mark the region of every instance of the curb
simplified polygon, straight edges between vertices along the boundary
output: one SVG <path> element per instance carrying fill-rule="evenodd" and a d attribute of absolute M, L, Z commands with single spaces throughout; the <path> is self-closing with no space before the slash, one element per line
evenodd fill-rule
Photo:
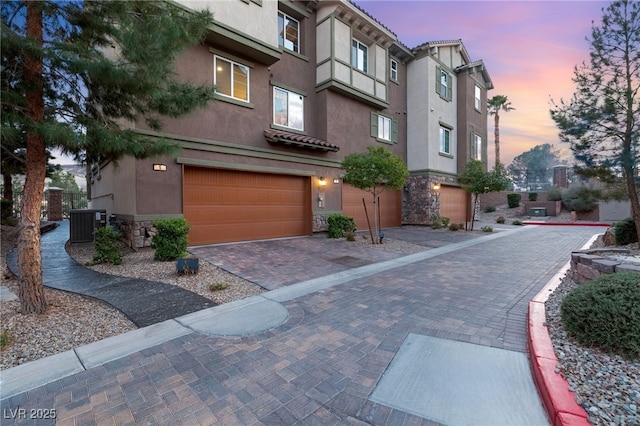
<path fill-rule="evenodd" d="M 528 308 L 528 344 L 530 361 L 533 378 L 552 425 L 557 426 L 585 426 L 590 425 L 586 411 L 576 402 L 574 394 L 569 388 L 569 383 L 555 370 L 558 361 L 547 329 L 545 303 L 550 293 L 557 288 L 570 266 L 570 260 L 562 267 L 529 303 Z M 591 246 L 598 235 L 594 235 L 583 247 L 583 249 Z"/>
<path fill-rule="evenodd" d="M 532 301 L 529 304 L 528 318 L 529 336 L 528 342 L 531 366 L 533 377 L 548 415 L 554 426 L 590 425 L 586 411 L 576 402 L 574 394 L 569 388 L 569 384 L 560 374 L 555 371 L 557 360 L 545 323 L 545 309 L 544 302 Z"/>
<path fill-rule="evenodd" d="M 596 222 L 556 222 L 534 221 L 522 221 L 523 225 L 536 225 L 559 226 L 594 226 L 611 227 L 612 225 L 608 223 Z"/>

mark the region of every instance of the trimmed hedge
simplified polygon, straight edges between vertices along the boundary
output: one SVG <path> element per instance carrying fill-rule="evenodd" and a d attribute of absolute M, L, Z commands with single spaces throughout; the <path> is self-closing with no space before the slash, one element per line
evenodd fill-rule
<path fill-rule="evenodd" d="M 187 254 L 186 249 L 188 245 L 187 235 L 191 227 L 184 218 L 172 218 L 168 219 L 154 221 L 152 225 L 156 228 L 157 234 L 152 238 L 151 247 L 155 249 L 154 260 L 169 261 L 183 257 Z"/>
<path fill-rule="evenodd" d="M 617 245 L 626 245 L 638 242 L 638 238 L 637 233 L 636 226 L 633 218 L 628 218 L 621 221 L 617 222 L 613 224 L 614 230 L 615 240 Z"/>
<path fill-rule="evenodd" d="M 640 358 L 640 274 L 633 272 L 627 272 L 604 275 L 581 285 L 570 292 L 563 300 L 561 306 L 561 315 L 563 323 L 569 334 L 582 344 L 589 347 L 596 346 L 608 352 L 634 359 Z"/>
<path fill-rule="evenodd" d="M 328 238 L 340 238 L 344 237 L 349 233 L 355 232 L 356 228 L 355 223 L 353 218 L 340 214 L 332 214 L 328 216 Z"/>
<path fill-rule="evenodd" d="M 517 193 L 511 193 L 507 195 L 508 208 L 518 208 L 522 197 L 521 194 Z"/>

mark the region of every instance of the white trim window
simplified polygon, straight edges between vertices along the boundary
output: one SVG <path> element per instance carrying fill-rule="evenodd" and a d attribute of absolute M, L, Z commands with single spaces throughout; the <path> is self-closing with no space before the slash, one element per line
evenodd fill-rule
<path fill-rule="evenodd" d="M 371 112 L 371 123 L 370 121 L 371 131 L 370 135 L 378 141 L 389 143 L 398 143 L 398 122 L 387 116 L 382 115 L 375 112 Z"/>
<path fill-rule="evenodd" d="M 392 120 L 388 117 L 382 115 L 378 115 L 378 139 L 387 141 L 391 141 L 391 126 Z"/>
<path fill-rule="evenodd" d="M 278 38 L 279 46 L 294 52 L 300 53 L 300 25 L 299 21 L 281 12 L 278 12 Z"/>
<path fill-rule="evenodd" d="M 471 146 L 472 151 L 471 153 L 472 159 L 478 160 L 482 160 L 482 147 L 483 141 L 481 136 L 474 133 L 473 135 L 472 133 L 472 148 Z"/>
<path fill-rule="evenodd" d="M 390 61 L 390 79 L 397 82 L 398 80 L 398 62 L 392 59 Z"/>
<path fill-rule="evenodd" d="M 446 72 L 441 70 L 440 75 L 440 96 L 446 99 L 449 99 L 448 90 L 449 92 L 449 76 Z"/>
<path fill-rule="evenodd" d="M 304 96 L 297 93 L 282 89 L 278 87 L 273 87 L 273 123 L 276 125 L 286 127 L 300 131 L 304 131 Z"/>
<path fill-rule="evenodd" d="M 440 147 L 440 153 L 451 154 L 451 130 L 444 127 L 440 127 L 439 131 Z"/>
<path fill-rule="evenodd" d="M 214 80 L 215 90 L 217 94 L 244 101 L 249 102 L 249 68 L 246 66 L 216 55 L 214 58 Z"/>
<path fill-rule="evenodd" d="M 451 74 L 444 69 L 437 65 L 436 70 L 436 86 L 435 88 L 440 97 L 448 101 L 452 101 L 453 97 L 453 78 Z"/>
<path fill-rule="evenodd" d="M 352 66 L 365 73 L 369 72 L 368 71 L 368 47 L 364 44 L 355 39 L 352 39 Z"/>
<path fill-rule="evenodd" d="M 474 105 L 476 110 L 481 111 L 481 90 L 479 86 L 475 85 L 475 103 Z"/>

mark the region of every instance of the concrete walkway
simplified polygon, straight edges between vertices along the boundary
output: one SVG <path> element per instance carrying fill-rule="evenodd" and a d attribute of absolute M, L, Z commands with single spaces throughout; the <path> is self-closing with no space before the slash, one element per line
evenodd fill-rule
<path fill-rule="evenodd" d="M 544 424 L 548 423 L 527 368 L 525 312 L 529 301 L 567 260 L 570 252 L 579 248 L 595 233 L 593 228 L 569 227 L 524 227 L 448 244 L 413 255 L 395 258 L 288 285 L 245 300 L 200 311 L 1 372 L 2 412 L 15 413 L 17 409 L 55 408 L 59 424 L 215 424 L 479 424 Z M 17 419 L 3 419 L 3 424 L 19 424 Z"/>
<path fill-rule="evenodd" d="M 96 272 L 81 265 L 68 255 L 65 249 L 65 244 L 69 238 L 69 221 L 61 221 L 56 229 L 43 234 L 41 241 L 42 246 L 43 278 L 44 283 L 48 287 L 80 294 L 101 300 L 117 308 L 139 327 L 144 327 L 214 306 L 213 302 L 197 294 L 173 285 L 145 280 L 122 277 Z M 15 275 L 20 275 L 17 263 L 17 253 L 15 249 L 7 258 L 7 265 Z"/>

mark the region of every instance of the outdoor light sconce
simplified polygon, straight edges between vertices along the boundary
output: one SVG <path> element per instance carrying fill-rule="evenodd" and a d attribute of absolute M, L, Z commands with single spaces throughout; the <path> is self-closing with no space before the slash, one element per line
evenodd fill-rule
<path fill-rule="evenodd" d="M 156 171 L 165 171 L 167 170 L 167 166 L 164 164 L 159 164 L 155 163 L 154 165 L 153 163 L 153 170 Z"/>
<path fill-rule="evenodd" d="M 326 185 L 326 181 L 324 177 L 322 175 L 319 179 L 319 184 L 322 188 L 323 187 Z"/>
<path fill-rule="evenodd" d="M 333 181 L 334 184 L 338 184 L 340 183 L 340 179 L 338 178 L 334 178 Z"/>
<path fill-rule="evenodd" d="M 437 192 L 440 190 L 440 184 L 441 183 L 437 182 L 433 184 L 433 190 Z"/>

